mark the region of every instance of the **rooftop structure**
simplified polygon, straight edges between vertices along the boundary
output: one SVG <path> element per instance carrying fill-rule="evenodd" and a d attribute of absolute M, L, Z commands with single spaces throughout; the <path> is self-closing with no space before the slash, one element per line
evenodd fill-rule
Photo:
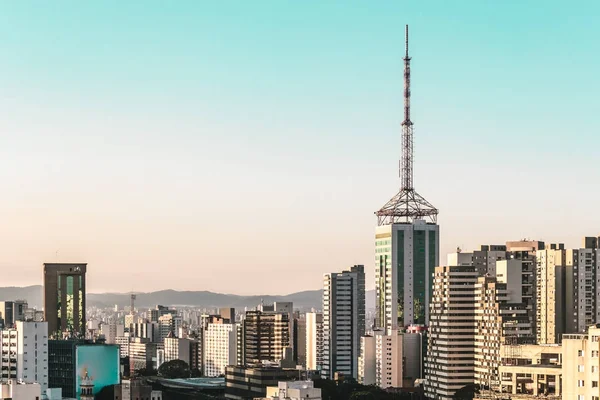
<path fill-rule="evenodd" d="M 404 119 L 402 123 L 402 155 L 400 166 L 401 187 L 399 192 L 383 206 L 380 210 L 376 212 L 379 226 L 403 222 L 411 222 L 416 219 L 427 219 L 433 223 L 437 223 L 438 210 L 423 197 L 415 191 L 413 183 L 413 123 L 410 117 L 410 62 L 411 58 L 408 51 L 408 24 L 406 27 L 406 51 L 404 59 Z"/>

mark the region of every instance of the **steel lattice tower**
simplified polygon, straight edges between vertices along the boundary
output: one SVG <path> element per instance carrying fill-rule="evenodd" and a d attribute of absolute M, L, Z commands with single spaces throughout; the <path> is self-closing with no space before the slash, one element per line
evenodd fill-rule
<path fill-rule="evenodd" d="M 404 119 L 402 123 L 402 152 L 400 166 L 401 187 L 399 192 L 383 206 L 380 210 L 375 213 L 378 218 L 378 225 L 385 225 L 400 222 L 410 222 L 416 219 L 423 219 L 428 218 L 430 222 L 437 223 L 438 210 L 424 198 L 415 191 L 413 184 L 413 123 L 410 117 L 410 99 L 411 95 L 410 86 L 410 65 L 411 57 L 409 56 L 408 37 L 408 25 L 406 25 L 405 40 L 404 75 Z"/>

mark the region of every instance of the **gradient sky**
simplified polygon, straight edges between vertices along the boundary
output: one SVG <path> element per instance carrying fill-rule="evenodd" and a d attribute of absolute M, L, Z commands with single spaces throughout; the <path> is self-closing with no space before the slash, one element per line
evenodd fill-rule
<path fill-rule="evenodd" d="M 89 291 L 146 291 L 167 288 L 250 294 L 281 294 L 322 287 L 322 273 L 338 271 L 358 262 L 366 265 L 368 287 L 373 287 L 375 211 L 397 192 L 402 112 L 403 24 L 410 24 L 415 134 L 415 189 L 441 210 L 442 259 L 458 245 L 469 251 L 479 244 L 530 238 L 579 245 L 581 236 L 600 234 L 598 202 L 600 195 L 600 77 L 600 6 L 598 2 L 448 1 L 413 2 L 313 1 L 151 1 L 43 2 L 22 0 L 2 3 L 0 14 L 0 266 L 3 272 L 2 285 L 42 284 L 42 262 L 88 262 Z"/>

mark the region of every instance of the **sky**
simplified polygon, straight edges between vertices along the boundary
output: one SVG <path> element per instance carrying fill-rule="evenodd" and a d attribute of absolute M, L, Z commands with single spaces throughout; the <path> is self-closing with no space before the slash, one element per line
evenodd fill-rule
<path fill-rule="evenodd" d="M 143 292 L 168 288 L 242 294 L 283 294 L 322 287 L 322 275 L 364 263 L 368 288 L 374 287 L 374 213 L 399 189 L 398 167 L 402 114 L 404 25 L 409 23 L 412 64 L 412 119 L 415 125 L 415 189 L 440 210 L 441 260 L 458 246 L 469 251 L 481 245 L 528 238 L 579 246 L 581 237 L 600 234 L 600 167 L 599 76 L 600 6 L 599 2 L 445 1 L 414 2 L 402 1 L 160 1 L 44 2 L 23 0 L 3 3 L 0 15 L 0 269 L 4 272 L 1 286 L 41 284 L 43 262 L 88 262 L 88 292 Z"/>

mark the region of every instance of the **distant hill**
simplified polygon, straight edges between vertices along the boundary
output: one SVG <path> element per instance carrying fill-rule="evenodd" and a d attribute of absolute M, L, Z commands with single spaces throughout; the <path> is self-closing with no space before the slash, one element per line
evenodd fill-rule
<path fill-rule="evenodd" d="M 206 308 L 229 307 L 243 308 L 256 306 L 262 301 L 266 304 L 271 304 L 276 301 L 292 301 L 295 307 L 303 310 L 318 309 L 322 308 L 321 300 L 322 290 L 313 290 L 294 293 L 287 295 L 263 295 L 245 296 L 216 293 L 208 291 L 188 291 L 162 290 L 148 293 L 136 293 L 136 305 L 140 307 L 153 307 L 158 304 L 177 306 L 194 306 Z M 43 287 L 39 285 L 24 287 L 0 287 L 0 301 L 7 300 L 25 299 L 31 307 L 41 308 L 43 304 Z M 110 307 L 116 304 L 119 308 L 130 304 L 130 293 L 88 293 L 87 298 L 87 306 Z M 372 290 L 366 292 L 366 308 L 370 309 L 375 307 L 375 294 Z"/>

